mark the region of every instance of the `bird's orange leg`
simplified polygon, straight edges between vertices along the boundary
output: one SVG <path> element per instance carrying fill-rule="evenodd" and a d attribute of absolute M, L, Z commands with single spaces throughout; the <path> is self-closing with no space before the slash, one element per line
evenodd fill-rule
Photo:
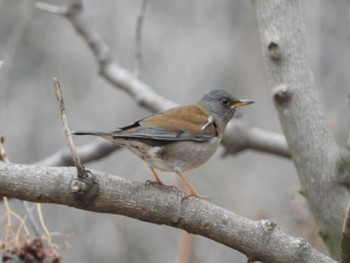
<path fill-rule="evenodd" d="M 152 167 L 149 165 L 148 165 L 152 173 L 155 178 L 155 181 L 147 181 L 151 184 L 164 185 L 157 174 L 153 167 Z"/>
<path fill-rule="evenodd" d="M 185 184 L 189 189 L 190 191 L 189 196 L 193 196 L 203 199 L 208 199 L 208 197 L 207 196 L 203 196 L 199 195 L 195 188 L 194 188 L 186 178 L 185 176 L 180 173 L 177 173 L 178 176 L 183 180 Z"/>
<path fill-rule="evenodd" d="M 157 184 L 155 185 L 160 185 L 165 187 L 173 189 L 178 189 L 174 186 L 170 185 L 166 185 L 163 183 L 162 182 L 154 169 L 154 168 L 149 165 L 148 165 L 152 173 L 155 178 L 155 181 L 148 180 L 146 183 L 147 185 L 147 183 L 152 185 Z"/>

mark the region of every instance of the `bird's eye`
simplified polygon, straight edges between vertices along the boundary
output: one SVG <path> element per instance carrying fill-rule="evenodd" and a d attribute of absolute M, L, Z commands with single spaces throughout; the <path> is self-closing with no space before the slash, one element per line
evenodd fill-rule
<path fill-rule="evenodd" d="M 221 102 L 222 102 L 223 105 L 228 106 L 231 104 L 231 100 L 228 98 L 223 98 Z"/>

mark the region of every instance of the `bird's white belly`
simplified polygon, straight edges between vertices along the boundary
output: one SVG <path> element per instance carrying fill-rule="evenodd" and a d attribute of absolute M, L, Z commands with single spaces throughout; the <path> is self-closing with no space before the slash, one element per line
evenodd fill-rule
<path fill-rule="evenodd" d="M 144 159 L 145 161 L 155 168 L 163 171 L 176 172 L 182 172 L 193 169 L 201 165 L 207 161 L 215 152 L 220 142 L 219 138 L 216 137 L 206 142 L 193 142 L 187 141 L 181 142 L 177 142 L 163 146 L 149 148 L 149 149 Z"/>

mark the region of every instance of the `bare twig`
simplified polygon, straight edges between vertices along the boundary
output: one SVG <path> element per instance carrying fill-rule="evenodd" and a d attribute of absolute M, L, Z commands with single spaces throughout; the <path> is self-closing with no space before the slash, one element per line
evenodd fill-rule
<path fill-rule="evenodd" d="M 0 195 L 5 195 L 11 197 L 37 202 L 47 202 L 67 205 L 94 212 L 119 214 L 138 219 L 143 221 L 166 225 L 186 230 L 187 232 L 204 236 L 232 248 L 240 251 L 255 261 L 284 263 L 285 262 L 336 262 L 311 247 L 304 239 L 289 236 L 280 230 L 275 223 L 267 220 L 257 221 L 249 220 L 209 202 L 196 198 L 184 198 L 186 194 L 177 190 L 154 186 L 138 182 L 132 182 L 120 177 L 95 170 L 91 171 L 96 177 L 96 181 L 99 185 L 99 192 L 95 199 L 87 203 L 78 202 L 70 192 L 70 181 L 77 175 L 74 167 L 46 167 L 0 163 Z"/>
<path fill-rule="evenodd" d="M 68 124 L 67 119 L 65 112 L 65 110 L 63 98 L 61 91 L 60 85 L 56 77 L 53 80 L 53 84 L 58 102 L 59 103 L 60 113 L 62 124 L 66 138 L 67 143 L 69 148 L 76 167 L 78 171 L 78 177 L 81 177 L 85 175 L 85 169 L 78 155 L 77 154 L 73 140 L 71 134 Z"/>
<path fill-rule="evenodd" d="M 350 201 L 349 203 L 344 221 L 342 232 L 342 242 L 341 246 L 342 252 L 342 263 L 350 263 Z"/>
<path fill-rule="evenodd" d="M 11 217 L 14 216 L 20 221 L 22 221 L 22 224 L 28 236 L 29 232 L 26 225 L 25 224 L 25 220 L 23 219 L 13 211 L 10 207 L 7 196 L 3 196 L 3 199 L 6 211 L 8 223 L 6 230 L 4 241 L 6 246 L 8 238 L 9 238 L 9 230 L 12 229 L 12 222 Z M 23 205 L 27 212 L 29 219 L 29 221 L 36 236 L 39 237 L 41 236 L 41 232 L 40 230 L 37 222 L 33 216 L 29 208 L 28 202 L 24 200 L 21 200 L 22 205 Z M 6 153 L 4 146 L 4 137 L 0 135 L 0 162 L 2 162 L 9 163 L 10 161 Z M 36 204 L 38 213 L 42 214 L 40 204 Z M 21 233 L 19 229 L 17 234 Z M 38 241 L 42 243 L 41 239 Z"/>
<path fill-rule="evenodd" d="M 34 232 L 37 237 L 41 236 L 41 232 L 39 226 L 37 222 L 33 216 L 31 209 L 27 201 L 22 201 L 23 206 L 24 206 L 26 211 L 32 228 Z M 36 204 L 35 204 L 36 206 L 38 205 Z"/>
<path fill-rule="evenodd" d="M 148 0 L 141 0 L 141 2 L 137 17 L 136 31 L 135 42 L 135 48 L 134 69 L 134 74 L 135 78 L 139 78 L 140 73 L 141 69 L 142 59 L 142 30 L 144 18 L 145 13 Z"/>

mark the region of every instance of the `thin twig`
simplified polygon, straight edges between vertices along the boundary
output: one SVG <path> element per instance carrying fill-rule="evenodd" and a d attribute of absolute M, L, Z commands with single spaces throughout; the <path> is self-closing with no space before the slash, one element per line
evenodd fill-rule
<path fill-rule="evenodd" d="M 44 217 L 42 212 L 41 205 L 40 203 L 37 203 L 37 212 L 40 222 L 45 234 L 46 234 L 46 237 L 47 235 L 49 245 L 53 244 L 51 242 L 51 235 L 45 223 Z"/>
<path fill-rule="evenodd" d="M 11 216 L 15 216 L 21 221 L 24 228 L 27 234 L 29 234 L 29 232 L 25 224 L 25 220 L 23 219 L 12 210 L 9 203 L 8 198 L 4 195 L 3 200 L 6 209 L 7 223 L 5 235 L 5 239 L 3 240 L 7 241 L 9 237 L 10 229 L 12 232 L 12 221 Z M 28 214 L 30 223 L 35 234 L 39 237 L 40 235 L 40 231 L 38 225 L 36 221 L 32 215 L 29 208 L 28 207 L 28 202 L 26 201 L 21 200 L 22 205 L 24 206 Z M 3 136 L 0 136 L 0 161 L 4 162 L 9 163 L 10 161 L 7 155 L 3 143 L 4 145 L 4 140 L 5 140 Z M 17 233 L 18 235 L 20 232 L 20 227 Z M 7 242 L 5 242 L 5 247 L 7 244 Z"/>
<path fill-rule="evenodd" d="M 32 211 L 30 210 L 32 210 L 29 206 L 28 202 L 26 201 L 22 201 L 23 206 L 24 206 L 26 211 L 32 228 L 35 234 L 35 235 L 39 237 L 41 234 L 41 232 L 38 224 L 33 216 Z M 37 204 L 36 204 L 34 205 L 39 205 Z"/>
<path fill-rule="evenodd" d="M 135 78 L 139 78 L 140 73 L 141 69 L 142 59 L 142 30 L 145 13 L 148 0 L 141 0 L 141 4 L 138 12 L 137 19 L 136 29 L 135 44 L 134 73 L 133 71 L 134 75 Z"/>
<path fill-rule="evenodd" d="M 60 113 L 62 124 L 66 138 L 67 142 L 69 148 L 76 167 L 78 171 L 78 177 L 81 177 L 85 175 L 85 169 L 79 157 L 76 152 L 76 150 L 71 134 L 68 124 L 67 117 L 66 118 L 64 103 L 62 94 L 59 82 L 58 82 L 57 78 L 53 78 L 53 84 L 58 102 L 59 103 Z"/>

